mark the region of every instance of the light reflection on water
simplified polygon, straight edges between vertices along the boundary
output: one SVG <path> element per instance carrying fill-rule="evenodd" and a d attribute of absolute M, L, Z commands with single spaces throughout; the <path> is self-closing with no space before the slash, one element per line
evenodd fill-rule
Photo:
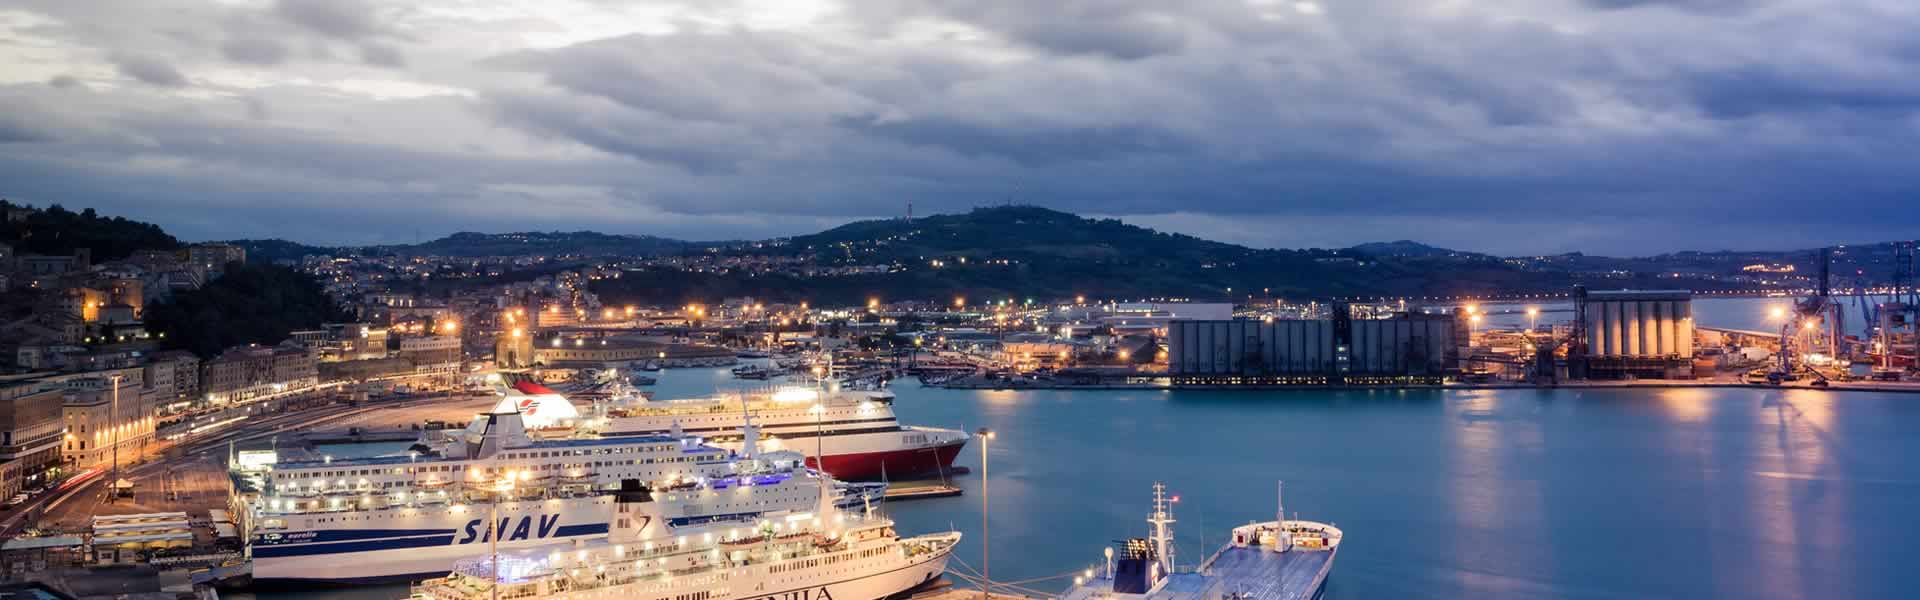
<path fill-rule="evenodd" d="M 1145 534 L 1149 487 L 1156 479 L 1183 496 L 1176 529 L 1183 563 L 1216 549 L 1230 526 L 1274 514 L 1273 481 L 1285 478 L 1288 510 L 1338 524 L 1349 533 L 1328 593 L 1331 598 L 1466 597 L 1540 598 L 1689 597 L 1904 597 L 1920 580 L 1910 565 L 1919 557 L 1920 514 L 1912 509 L 1920 484 L 1910 461 L 1920 453 L 1920 397 L 1753 389 L 1228 392 L 931 390 L 904 383 L 896 409 L 906 423 L 998 432 L 990 449 L 994 578 L 1013 581 L 1062 574 L 1094 563 L 1110 540 Z M 970 445 L 958 461 L 976 471 L 957 480 L 969 495 L 891 505 L 888 510 L 908 533 L 957 528 L 968 535 L 958 556 L 979 567 L 979 447 Z M 403 586 L 296 595 L 303 598 L 399 597 Z M 1057 591 L 1064 580 L 1032 583 L 1032 587 Z"/>

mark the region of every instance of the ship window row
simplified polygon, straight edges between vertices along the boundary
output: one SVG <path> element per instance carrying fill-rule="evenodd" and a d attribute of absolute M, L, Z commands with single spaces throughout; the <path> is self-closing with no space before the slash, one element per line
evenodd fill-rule
<path fill-rule="evenodd" d="M 711 593 L 707 591 L 697 592 L 698 593 L 681 594 L 674 597 L 674 600 L 706 600 L 710 597 Z"/>
<path fill-rule="evenodd" d="M 568 450 L 529 452 L 520 452 L 506 453 L 505 458 L 511 459 L 542 458 L 615 454 L 625 454 L 645 452 L 672 452 L 676 445 L 669 444 L 647 446 L 632 446 L 577 450 Z"/>
<path fill-rule="evenodd" d="M 448 466 L 423 467 L 367 470 L 284 472 L 275 473 L 273 477 L 278 480 L 321 478 L 330 478 L 375 475 L 443 472 L 492 471 L 488 468 Z M 632 459 L 621 461 L 595 461 L 584 463 L 576 463 L 537 465 L 531 468 L 537 470 L 546 470 L 572 468 L 603 467 L 673 463 L 701 462 L 702 456 L 676 456 L 657 458 Z"/>

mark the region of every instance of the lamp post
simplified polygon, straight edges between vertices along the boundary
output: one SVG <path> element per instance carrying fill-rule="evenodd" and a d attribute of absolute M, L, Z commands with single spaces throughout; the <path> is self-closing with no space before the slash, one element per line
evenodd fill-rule
<path fill-rule="evenodd" d="M 980 439 L 982 476 L 982 488 L 981 492 L 982 506 L 981 512 L 982 532 L 982 547 L 983 551 L 982 566 L 983 573 L 982 600 L 990 600 L 991 588 L 990 561 L 990 541 L 988 511 L 989 504 L 988 481 L 988 442 L 994 438 L 995 434 L 989 429 L 982 427 L 976 431 Z"/>
<path fill-rule="evenodd" d="M 1536 327 L 1536 320 L 1540 310 L 1536 307 L 1527 307 L 1526 312 L 1529 319 L 1529 323 L 1528 334 L 1534 334 Z"/>
<path fill-rule="evenodd" d="M 110 376 L 112 387 L 110 407 L 109 425 L 112 431 L 112 477 L 109 488 L 110 493 L 117 494 L 116 488 L 119 478 L 118 452 L 120 428 L 117 419 L 118 389 L 122 375 L 116 374 Z"/>

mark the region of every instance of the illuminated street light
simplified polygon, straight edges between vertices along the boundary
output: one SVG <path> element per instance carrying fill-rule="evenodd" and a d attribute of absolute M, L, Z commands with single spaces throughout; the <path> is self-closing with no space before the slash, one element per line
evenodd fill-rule
<path fill-rule="evenodd" d="M 1528 333 L 1533 333 L 1536 327 L 1536 320 L 1540 310 L 1536 307 L 1527 307 L 1526 312 L 1529 319 L 1529 324 Z"/>
<path fill-rule="evenodd" d="M 981 481 L 981 491 L 982 507 L 981 511 L 982 529 L 982 573 L 982 600 L 990 600 L 992 583 L 990 572 L 990 533 L 988 516 L 989 512 L 988 473 L 988 443 L 996 437 L 993 431 L 984 427 L 978 429 L 976 433 L 980 440 L 982 476 Z"/>

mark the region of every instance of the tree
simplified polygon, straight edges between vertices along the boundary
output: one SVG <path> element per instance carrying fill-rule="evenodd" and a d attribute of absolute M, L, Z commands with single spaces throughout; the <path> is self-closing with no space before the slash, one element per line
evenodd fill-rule
<path fill-rule="evenodd" d="M 224 276 L 196 290 L 176 295 L 172 301 L 149 307 L 145 316 L 149 326 L 165 333 L 163 346 L 190 351 L 204 358 L 210 358 L 228 347 L 252 343 L 273 344 L 285 340 L 293 330 L 315 328 L 329 321 L 345 320 L 345 316 L 316 282 L 293 270 L 274 266 L 249 266 L 235 262 L 227 264 Z"/>

